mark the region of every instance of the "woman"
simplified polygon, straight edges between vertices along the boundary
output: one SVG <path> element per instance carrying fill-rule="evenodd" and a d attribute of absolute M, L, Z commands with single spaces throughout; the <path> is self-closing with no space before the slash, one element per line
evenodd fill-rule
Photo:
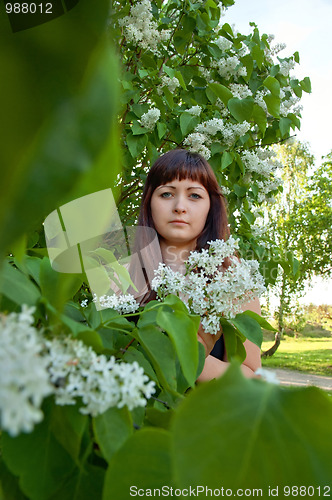
<path fill-rule="evenodd" d="M 198 154 L 181 149 L 176 149 L 168 152 L 157 159 L 148 174 L 143 194 L 138 224 L 142 226 L 147 226 L 155 229 L 158 235 L 163 262 L 175 270 L 184 270 L 184 263 L 191 250 L 200 250 L 208 247 L 207 242 L 212 240 L 228 238 L 229 232 L 225 202 L 214 173 L 211 167 L 205 159 Z M 228 367 L 227 356 L 223 347 L 222 331 L 217 335 L 206 334 L 200 324 L 198 332 L 198 340 L 204 345 L 206 352 L 206 359 L 203 371 L 199 377 L 198 382 L 206 381 L 221 376 Z M 259 347 L 247 340 L 244 343 L 247 355 L 241 367 L 243 374 L 247 377 L 255 377 L 254 373 L 261 365 Z M 260 307 L 258 298 L 243 306 L 243 310 L 252 310 L 260 315 Z M 148 300 L 154 298 L 152 292 Z"/>

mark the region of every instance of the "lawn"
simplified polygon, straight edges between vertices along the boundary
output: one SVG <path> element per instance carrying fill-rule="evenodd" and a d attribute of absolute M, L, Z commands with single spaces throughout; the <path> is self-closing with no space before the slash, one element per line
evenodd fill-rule
<path fill-rule="evenodd" d="M 332 377 L 332 336 L 317 338 L 299 337 L 299 338 L 284 336 L 278 349 L 272 357 L 266 358 L 262 358 L 262 366 L 267 367 L 292 369 L 300 371 Z M 273 345 L 274 340 L 264 340 L 262 346 L 262 351 L 265 351 Z"/>

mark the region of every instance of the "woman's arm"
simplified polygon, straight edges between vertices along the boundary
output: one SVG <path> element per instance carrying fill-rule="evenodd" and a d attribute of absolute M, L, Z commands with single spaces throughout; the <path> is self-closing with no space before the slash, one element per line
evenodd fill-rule
<path fill-rule="evenodd" d="M 214 341 L 200 328 L 198 334 L 198 339 L 205 347 L 207 355 L 204 367 L 202 372 L 196 382 L 204 382 L 219 377 L 227 370 L 229 363 L 226 356 L 224 356 L 224 360 L 222 361 L 209 354 L 211 351 L 215 342 L 220 337 L 221 333 Z M 252 342 L 246 339 L 244 346 L 247 354 L 245 359 L 241 366 L 242 373 L 249 378 L 256 377 L 255 372 L 261 365 L 260 348 Z M 255 298 L 254 300 L 242 306 L 242 311 L 249 310 L 261 315 L 261 310 L 258 298 Z"/>

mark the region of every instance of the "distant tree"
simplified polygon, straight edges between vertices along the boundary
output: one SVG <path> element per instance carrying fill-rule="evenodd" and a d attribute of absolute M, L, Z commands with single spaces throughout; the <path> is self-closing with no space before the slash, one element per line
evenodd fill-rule
<path fill-rule="evenodd" d="M 290 314 L 295 307 L 296 299 L 303 294 L 309 280 L 315 275 L 327 275 L 331 274 L 332 237 L 330 231 L 332 224 L 332 175 L 331 154 L 319 169 L 313 170 L 314 164 L 314 157 L 310 152 L 307 144 L 292 140 L 286 144 L 275 147 L 279 159 L 284 166 L 282 177 L 284 183 L 283 192 L 277 196 L 277 202 L 268 213 L 268 230 L 270 237 L 279 248 L 279 255 L 285 256 L 280 262 L 280 271 L 276 286 L 280 302 L 276 314 L 278 322 L 278 329 L 275 339 L 275 344 L 264 355 L 272 355 L 278 348 L 284 328 L 285 315 Z"/>
<path fill-rule="evenodd" d="M 308 145 L 291 139 L 285 144 L 274 147 L 278 158 L 283 166 L 281 174 L 283 182 L 283 191 L 277 195 L 275 204 L 267 212 L 267 231 L 270 239 L 279 249 L 279 272 L 275 287 L 279 300 L 279 306 L 276 312 L 276 316 L 278 324 L 277 332 L 275 336 L 275 344 L 263 355 L 270 356 L 278 349 L 285 326 L 285 315 L 290 313 L 296 297 L 300 294 L 304 283 L 299 281 L 300 269 L 298 243 L 300 227 L 295 222 L 298 212 L 298 206 L 306 201 L 307 193 L 306 188 L 308 171 L 314 166 L 314 157 L 309 151 Z"/>
<path fill-rule="evenodd" d="M 293 231 L 299 233 L 298 244 L 298 251 L 301 258 L 301 266 L 300 281 L 309 280 L 315 275 L 326 277 L 332 276 L 332 151 L 325 158 L 323 163 L 310 177 L 306 187 L 307 196 L 304 202 L 297 205 L 297 216 L 293 221 Z"/>

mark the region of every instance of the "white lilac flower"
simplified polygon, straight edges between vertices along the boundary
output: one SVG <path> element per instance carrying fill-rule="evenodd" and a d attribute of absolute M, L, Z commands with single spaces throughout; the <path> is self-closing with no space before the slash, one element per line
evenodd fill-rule
<path fill-rule="evenodd" d="M 280 106 L 280 115 L 283 116 L 287 116 L 289 112 L 290 113 L 295 113 L 293 114 L 299 115 L 303 109 L 302 105 L 299 105 L 300 98 L 299 98 L 295 96 L 292 96 L 287 99 L 281 101 Z"/>
<path fill-rule="evenodd" d="M 159 54 L 158 43 L 168 40 L 170 36 L 170 30 L 158 30 L 157 22 L 154 19 L 152 12 L 152 6 L 150 0 L 142 0 L 131 6 L 130 15 L 119 20 L 119 26 L 123 28 L 126 37 L 128 41 L 136 44 L 144 49 L 148 49 L 158 56 Z"/>
<path fill-rule="evenodd" d="M 41 405 L 44 398 L 52 393 L 52 387 L 49 382 L 47 367 L 47 360 L 42 355 L 43 345 L 41 335 L 32 325 L 34 308 L 23 305 L 21 313 L 12 313 L 7 316 L 0 316 L 0 414 L 1 428 L 8 432 L 11 436 L 15 436 L 22 432 L 31 432 L 35 424 L 43 419 Z"/>
<path fill-rule="evenodd" d="M 243 136 L 250 128 L 250 124 L 245 121 L 241 123 L 234 124 L 227 122 L 222 119 L 218 118 L 213 118 L 202 123 L 198 125 L 195 129 L 195 133 L 201 134 L 205 138 L 205 142 L 210 143 L 212 142 L 211 137 L 216 135 L 217 133 L 221 133 L 222 141 L 227 145 L 233 145 L 239 137 Z"/>
<path fill-rule="evenodd" d="M 202 110 L 201 106 L 196 105 L 186 110 L 185 111 L 190 114 L 195 116 L 199 116 L 200 115 Z"/>
<path fill-rule="evenodd" d="M 133 313 L 137 311 L 139 307 L 139 303 L 135 299 L 133 295 L 129 294 L 123 294 L 105 295 L 97 297 L 94 293 L 93 302 L 97 305 L 98 309 L 105 309 L 110 308 L 115 310 L 121 314 Z"/>
<path fill-rule="evenodd" d="M 276 55 L 280 52 L 286 48 L 286 44 L 284 43 L 278 43 L 271 47 L 271 53 L 272 55 Z"/>
<path fill-rule="evenodd" d="M 98 355 L 90 346 L 86 346 L 82 341 L 68 338 L 56 338 L 46 342 L 50 360 L 48 369 L 50 374 L 50 378 L 55 387 L 55 397 L 57 405 L 69 405 L 74 404 L 78 401 L 82 402 L 80 413 L 96 416 L 103 413 L 111 407 L 121 408 L 126 404 L 130 410 L 136 407 L 146 405 L 146 401 L 155 391 L 155 383 L 144 374 L 143 368 L 139 366 L 137 362 L 130 363 L 118 362 L 113 356 L 109 359 L 104 355 Z"/>
<path fill-rule="evenodd" d="M 159 119 L 160 117 L 160 110 L 157 108 L 151 108 L 148 112 L 143 114 L 141 117 L 140 122 L 142 126 L 150 130 L 152 130 Z"/>
<path fill-rule="evenodd" d="M 268 94 L 268 90 L 266 89 L 261 89 L 263 90 L 258 90 L 255 95 L 254 98 L 255 103 L 259 105 L 265 112 L 267 115 L 268 113 L 267 105 L 264 99 L 264 97 Z"/>
<path fill-rule="evenodd" d="M 274 384 L 278 384 L 280 383 L 277 377 L 276 372 L 267 370 L 262 368 L 258 368 L 255 372 L 255 375 L 261 376 L 264 381 Z"/>
<path fill-rule="evenodd" d="M 86 308 L 88 304 L 88 299 L 83 299 L 80 304 L 82 306 L 80 307 Z"/>
<path fill-rule="evenodd" d="M 210 83 L 214 82 L 214 80 L 211 75 L 211 73 L 207 68 L 203 66 L 199 66 L 199 70 L 202 76 Z"/>
<path fill-rule="evenodd" d="M 227 197 L 231 192 L 231 190 L 226 186 L 221 186 L 221 189 L 223 196 Z"/>
<path fill-rule="evenodd" d="M 227 39 L 226 38 L 221 36 L 222 37 L 217 38 L 214 42 L 219 48 L 221 50 L 224 52 L 228 50 L 232 47 L 232 42 Z"/>
<path fill-rule="evenodd" d="M 175 93 L 174 92 L 180 85 L 179 79 L 175 77 L 171 78 L 167 76 L 163 75 L 161 79 L 161 86 L 160 91 L 158 88 L 158 91 L 159 95 L 162 91 L 162 87 L 167 87 L 171 93 Z"/>
<path fill-rule="evenodd" d="M 233 83 L 229 85 L 229 89 L 230 89 L 233 95 L 233 97 L 236 97 L 242 99 L 247 97 L 251 97 L 253 95 L 252 92 L 248 86 L 246 85 L 235 83 Z"/>
<path fill-rule="evenodd" d="M 210 158 L 211 154 L 209 148 L 205 145 L 210 143 L 210 140 L 208 136 L 202 133 L 196 132 L 189 134 L 186 138 L 183 143 L 184 145 L 189 147 L 190 152 L 195 152 L 201 154 L 204 158 L 208 160 Z"/>
<path fill-rule="evenodd" d="M 284 59 L 279 63 L 280 69 L 280 73 L 284 76 L 288 76 L 291 70 L 294 69 L 295 65 L 295 61 L 293 59 L 289 59 L 289 60 Z"/>
<path fill-rule="evenodd" d="M 271 159 L 273 154 L 265 156 L 259 151 L 254 152 L 248 150 L 241 153 L 241 158 L 244 164 L 247 171 L 251 172 L 255 172 L 263 176 L 268 178 L 271 174 L 275 172 L 279 164 L 272 160 Z"/>
<path fill-rule="evenodd" d="M 230 319 L 240 312 L 243 304 L 262 294 L 265 290 L 264 281 L 258 270 L 258 261 L 251 261 L 241 260 L 234 256 L 238 248 L 238 241 L 231 236 L 227 241 L 217 240 L 208 242 L 210 248 L 191 252 L 186 262 L 186 271 L 183 276 L 163 264 L 159 266 L 151 287 L 157 292 L 158 297 L 164 298 L 167 294 L 172 293 L 180 297 L 187 306 L 190 312 L 200 315 L 202 324 L 206 332 L 216 334 L 220 327 L 220 321 L 222 317 Z M 221 267 L 226 258 L 229 265 L 225 268 Z"/>
<path fill-rule="evenodd" d="M 151 288 L 156 291 L 158 290 L 162 294 L 164 286 L 166 282 L 166 287 L 167 293 L 177 294 L 181 292 L 183 288 L 184 282 L 184 276 L 179 272 L 174 271 L 169 267 L 162 263 L 160 263 L 157 270 L 155 272 L 155 276 L 151 282 Z"/>
<path fill-rule="evenodd" d="M 216 61 L 213 65 L 217 67 L 218 73 L 223 77 L 228 79 L 234 76 L 247 76 L 247 69 L 242 64 L 240 60 L 237 56 L 231 56 L 229 57 L 223 58 L 218 61 Z"/>

